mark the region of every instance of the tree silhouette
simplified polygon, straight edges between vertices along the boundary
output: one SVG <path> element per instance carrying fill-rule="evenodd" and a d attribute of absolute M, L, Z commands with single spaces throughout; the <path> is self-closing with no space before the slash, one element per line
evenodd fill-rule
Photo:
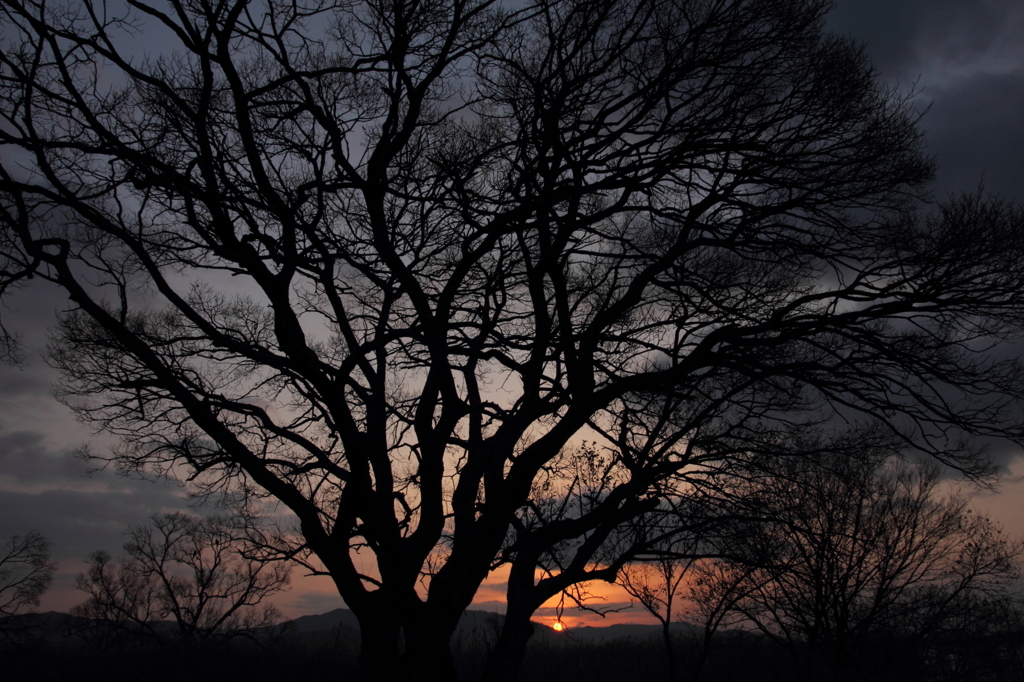
<path fill-rule="evenodd" d="M 169 635 L 178 641 L 206 641 L 239 637 L 255 638 L 279 620 L 280 614 L 273 606 L 261 603 L 269 596 L 286 589 L 290 581 L 289 567 L 281 562 L 269 562 L 260 556 L 260 548 L 251 541 L 251 526 L 220 517 L 198 517 L 178 512 L 154 515 L 147 524 L 130 528 L 124 548 L 126 554 L 115 561 L 103 550 L 90 555 L 88 572 L 78 575 L 76 587 L 89 595 L 87 601 L 71 610 L 72 615 L 85 618 L 94 640 L 116 642 L 166 639 Z M 176 627 L 173 635 L 162 629 L 161 621 L 171 619 Z"/>
<path fill-rule="evenodd" d="M 25 535 L 13 537 L 4 544 L 0 558 L 0 637 L 6 645 L 16 644 L 33 626 L 32 622 L 15 616 L 23 615 L 26 608 L 38 606 L 41 595 L 49 588 L 58 565 L 50 560 L 50 543 L 39 531 L 31 531 Z"/>
<path fill-rule="evenodd" d="M 691 596 L 696 602 L 725 609 L 796 652 L 804 646 L 827 659 L 835 679 L 843 679 L 860 660 L 870 656 L 869 647 L 888 640 L 927 643 L 952 628 L 968 638 L 970 628 L 958 623 L 980 613 L 997 614 L 995 604 L 1007 602 L 1019 573 L 1019 561 L 1024 544 L 1006 536 L 992 520 L 973 511 L 962 494 L 941 495 L 938 467 L 879 457 L 876 453 L 859 458 L 826 455 L 817 460 L 800 459 L 778 462 L 769 471 L 740 483 L 750 520 L 740 522 L 721 550 L 733 558 L 704 565 Z"/>
<path fill-rule="evenodd" d="M 681 619 L 685 607 L 686 583 L 692 579 L 691 569 L 698 556 L 696 542 L 685 543 L 677 542 L 664 548 L 665 553 L 647 562 L 638 562 L 624 566 L 616 579 L 629 595 L 659 621 L 668 664 L 668 679 L 674 681 L 680 679 L 671 630 L 671 624 Z"/>
<path fill-rule="evenodd" d="M 502 676 L 514 677 L 537 604 L 582 580 L 613 577 L 608 543 L 620 548 L 619 566 L 643 548 L 622 541 L 622 528 L 714 474 L 732 454 L 780 441 L 773 433 L 842 413 L 886 420 L 906 441 L 976 475 L 986 467 L 968 448 L 954 449 L 962 434 L 1012 436 L 1020 369 L 976 351 L 1018 332 L 1024 275 L 1019 209 L 977 197 L 958 200 L 925 219 L 918 215 L 932 173 L 909 101 L 879 86 L 861 48 L 822 30 L 828 2 L 813 0 L 414 0 L 116 3 L 4 0 L 0 60 L 0 253 L 3 290 L 38 279 L 58 286 L 71 301 L 54 332 L 49 358 L 62 373 L 61 396 L 85 419 L 122 438 L 117 466 L 182 476 L 198 491 L 276 498 L 295 514 L 302 539 L 360 621 L 362 674 L 369 680 L 453 678 L 448 639 L 481 583 L 496 568 L 511 565 L 508 613 L 493 661 Z M 581 435 L 600 443 L 605 489 L 571 515 L 528 523 L 545 472 L 566 470 Z M 537 569 L 557 546 L 562 572 L 536 580 Z"/>

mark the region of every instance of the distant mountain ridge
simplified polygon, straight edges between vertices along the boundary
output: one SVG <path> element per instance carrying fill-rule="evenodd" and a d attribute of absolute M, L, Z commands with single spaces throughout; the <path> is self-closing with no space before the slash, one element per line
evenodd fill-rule
<path fill-rule="evenodd" d="M 353 629 L 357 634 L 359 629 L 358 621 L 352 612 L 345 608 L 340 608 L 321 614 L 301 616 L 289 621 L 298 633 L 310 633 L 328 631 L 338 627 Z M 486 632 L 489 628 L 496 632 L 503 617 L 498 613 L 476 610 L 471 610 L 464 613 L 455 634 L 455 636 Z"/>
<path fill-rule="evenodd" d="M 546 624 L 534 621 L 535 628 L 533 640 L 554 642 L 558 640 L 588 642 L 596 642 L 629 639 L 642 640 L 661 636 L 661 625 L 627 624 L 615 624 L 607 626 L 580 626 L 569 628 L 561 633 L 556 633 Z M 322 614 L 301 616 L 290 621 L 292 631 L 302 635 L 329 632 L 339 627 L 356 639 L 359 634 L 358 620 L 349 609 L 339 608 Z M 495 639 L 500 631 L 503 615 L 492 611 L 468 610 L 463 615 L 453 637 L 453 641 L 491 640 Z M 69 631 L 79 630 L 84 623 L 84 619 L 64 613 L 49 612 L 10 617 L 21 620 L 38 628 L 44 639 L 57 640 L 64 639 Z M 670 627 L 674 634 L 699 634 L 699 626 L 677 622 Z M 163 621 L 162 625 L 170 632 L 173 628 L 173 621 Z"/>
<path fill-rule="evenodd" d="M 615 624 L 607 626 L 581 626 L 570 628 L 562 633 L 556 633 L 548 625 L 533 621 L 535 626 L 535 636 L 547 639 L 565 638 L 570 640 L 577 639 L 583 641 L 600 641 L 630 638 L 637 639 L 644 639 L 661 636 L 661 625 L 629 624 Z M 291 621 L 297 632 L 306 633 L 329 631 L 337 627 L 350 628 L 358 633 L 358 620 L 349 609 L 339 608 L 322 614 L 302 616 Z M 499 630 L 503 616 L 494 612 L 475 610 L 466 610 L 453 637 L 466 637 L 496 635 Z M 671 629 L 674 634 L 696 634 L 700 627 L 686 623 L 673 623 Z"/>

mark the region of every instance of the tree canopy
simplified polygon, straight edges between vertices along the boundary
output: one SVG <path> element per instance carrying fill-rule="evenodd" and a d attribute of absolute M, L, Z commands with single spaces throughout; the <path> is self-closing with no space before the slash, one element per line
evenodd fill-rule
<path fill-rule="evenodd" d="M 67 2 L 3 0 L 0 63 L 0 285 L 5 291 L 37 279 L 60 286 L 70 301 L 54 332 L 48 357 L 62 373 L 60 395 L 83 418 L 122 438 L 116 464 L 183 477 L 198 492 L 277 500 L 297 516 L 301 537 L 360 621 L 364 672 L 369 680 L 450 674 L 447 640 L 484 578 L 511 564 L 508 613 L 494 661 L 515 659 L 529 633 L 529 616 L 545 599 L 584 579 L 610 577 L 649 540 L 624 541 L 624 528 L 713 480 L 732 453 L 772 452 L 791 430 L 835 419 L 883 420 L 905 442 L 975 475 L 986 470 L 969 436 L 1018 436 L 1019 366 L 981 351 L 1019 333 L 1024 275 L 1020 209 L 975 195 L 922 214 L 932 171 L 909 99 L 878 85 L 862 47 L 822 29 L 828 3 L 816 0 L 469 0 Z M 578 438 L 596 442 L 586 490 L 580 487 Z M 568 491 L 576 502 L 554 508 L 541 502 Z"/>

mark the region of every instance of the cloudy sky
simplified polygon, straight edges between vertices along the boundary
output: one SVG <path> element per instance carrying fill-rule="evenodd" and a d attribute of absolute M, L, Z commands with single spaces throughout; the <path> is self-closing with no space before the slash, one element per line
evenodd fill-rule
<path fill-rule="evenodd" d="M 983 183 L 987 191 L 1024 201 L 1024 39 L 1024 1 L 1004 0 L 839 0 L 830 20 L 831 30 L 863 40 L 884 84 L 914 95 L 914 103 L 924 114 L 921 126 L 926 131 L 928 150 L 941 164 L 934 194 L 939 199 L 951 192 L 974 191 Z M 73 588 L 74 575 L 83 569 L 82 559 L 96 549 L 118 552 L 126 525 L 142 523 L 152 512 L 186 508 L 183 491 L 165 483 L 122 478 L 107 470 L 87 475 L 87 465 L 75 456 L 76 449 L 87 443 L 95 450 L 107 448 L 111 442 L 80 424 L 52 396 L 51 387 L 56 377 L 43 360 L 47 329 L 63 302 L 58 292 L 37 288 L 13 296 L 4 313 L 4 322 L 20 331 L 29 353 L 20 368 L 0 367 L 0 542 L 35 528 L 52 540 L 53 556 L 61 565 L 54 587 L 43 597 L 42 610 L 65 610 L 82 599 Z M 1013 534 L 1024 535 L 1024 461 L 1013 449 L 1000 453 L 1006 474 L 999 493 L 977 493 L 976 505 L 1000 519 Z M 276 602 L 288 616 L 323 612 L 342 605 L 327 579 L 301 579 Z M 481 591 L 479 600 L 485 609 L 502 596 L 494 583 Z M 641 614 L 629 612 L 618 615 L 617 621 L 642 620 Z"/>

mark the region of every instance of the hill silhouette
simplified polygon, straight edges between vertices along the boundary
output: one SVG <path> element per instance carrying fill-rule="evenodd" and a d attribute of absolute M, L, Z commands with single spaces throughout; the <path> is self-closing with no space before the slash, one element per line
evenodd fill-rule
<path fill-rule="evenodd" d="M 635 640 L 661 637 L 661 626 L 657 625 L 627 623 L 604 626 L 582 626 L 572 627 L 560 633 L 554 631 L 547 625 L 533 620 L 535 626 L 534 637 L 554 641 L 561 639 L 576 640 L 586 642 L 598 642 L 630 638 Z M 358 636 L 358 622 L 351 610 L 339 608 L 322 614 L 301 616 L 290 621 L 296 633 L 327 632 L 336 628 L 351 629 L 354 635 Z M 504 617 L 499 613 L 480 610 L 467 610 L 463 615 L 455 634 L 455 638 L 471 636 L 496 636 Z M 674 635 L 698 634 L 698 626 L 686 623 L 675 623 L 670 627 Z"/>

